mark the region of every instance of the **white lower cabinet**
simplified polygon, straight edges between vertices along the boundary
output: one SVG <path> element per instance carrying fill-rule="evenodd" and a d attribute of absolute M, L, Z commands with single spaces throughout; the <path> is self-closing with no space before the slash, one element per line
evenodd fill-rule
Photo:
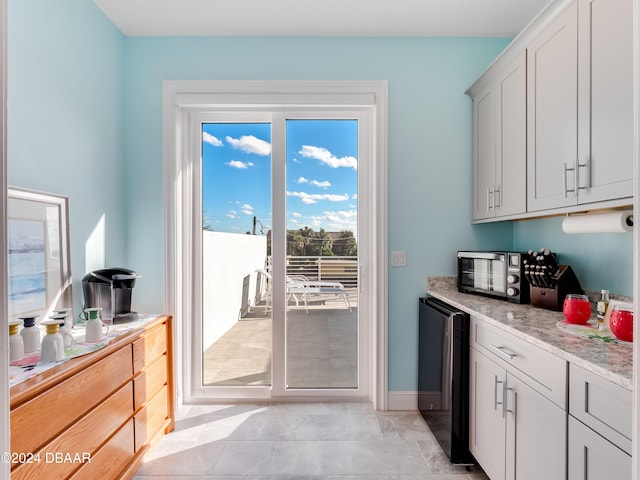
<path fill-rule="evenodd" d="M 631 456 L 632 446 L 632 392 L 576 365 L 570 364 L 569 414 L 568 475 L 569 480 L 624 480 L 632 478 Z"/>
<path fill-rule="evenodd" d="M 491 480 L 564 480 L 566 476 L 566 412 L 550 401 L 508 369 L 500 359 L 487 356 L 476 348 L 471 348 L 470 450 Z"/>
<path fill-rule="evenodd" d="M 631 480 L 631 456 L 571 416 L 569 416 L 569 446 L 568 451 L 569 462 L 568 480 Z"/>

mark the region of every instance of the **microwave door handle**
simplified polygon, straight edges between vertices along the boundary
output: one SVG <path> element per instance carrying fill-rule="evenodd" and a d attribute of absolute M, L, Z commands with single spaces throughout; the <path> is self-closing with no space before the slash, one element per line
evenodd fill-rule
<path fill-rule="evenodd" d="M 496 260 L 500 260 L 502 255 L 500 254 L 488 252 L 458 252 L 458 258 L 468 258 L 479 259 Z"/>

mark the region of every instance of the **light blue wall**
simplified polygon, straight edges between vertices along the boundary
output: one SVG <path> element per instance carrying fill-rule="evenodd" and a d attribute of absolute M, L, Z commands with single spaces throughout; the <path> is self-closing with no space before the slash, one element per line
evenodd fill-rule
<path fill-rule="evenodd" d="M 389 276 L 389 377 L 391 390 L 415 390 L 417 347 L 417 298 L 425 294 L 427 274 L 454 274 L 456 250 L 460 248 L 510 248 L 513 238 L 511 224 L 470 227 L 471 183 L 471 101 L 463 92 L 507 44 L 506 39 L 336 38 L 126 38 L 125 147 L 128 200 L 132 206 L 127 216 L 128 260 L 146 278 L 136 286 L 136 295 L 144 296 L 149 306 L 157 306 L 163 286 L 162 213 L 162 156 L 161 99 L 162 79 L 232 79 L 389 80 L 389 246 L 391 250 L 406 250 L 408 266 L 391 270 Z"/>
<path fill-rule="evenodd" d="M 515 249 L 525 251 L 531 249 L 537 250 L 543 247 L 547 247 L 556 252 L 560 263 L 570 265 L 575 272 L 583 289 L 598 291 L 602 289 L 606 289 L 615 294 L 633 296 L 633 233 L 587 234 L 565 234 L 562 230 L 562 216 L 544 219 L 515 222 L 514 227 L 514 237 Z"/>
<path fill-rule="evenodd" d="M 106 243 L 106 264 L 119 264 L 125 260 L 123 160 L 122 150 L 123 114 L 123 57 L 124 37 L 89 0 L 8 0 L 8 181 L 10 185 L 67 195 L 70 206 L 70 236 L 75 313 L 79 312 L 83 300 L 80 281 L 86 272 L 85 257 L 94 258 L 98 252 L 87 246 L 87 242 L 104 215 L 105 241 L 92 244 Z"/>
<path fill-rule="evenodd" d="M 417 298 L 425 293 L 426 275 L 454 275 L 456 249 L 525 249 L 547 246 L 560 254 L 562 262 L 573 264 L 585 289 L 609 288 L 614 293 L 631 294 L 631 235 L 568 236 L 562 233 L 557 219 L 471 226 L 471 102 L 463 93 L 507 43 L 504 39 L 333 38 L 125 38 L 105 19 L 90 0 L 9 0 L 9 184 L 70 195 L 72 259 L 76 305 L 82 301 L 79 281 L 86 271 L 86 243 L 103 214 L 106 219 L 106 264 L 132 267 L 143 275 L 134 292 L 134 306 L 140 311 L 161 311 L 163 307 L 162 130 L 161 103 L 162 80 L 169 79 L 372 79 L 389 81 L 389 250 L 406 250 L 408 267 L 389 269 L 389 375 L 391 391 L 416 390 L 417 328 Z"/>

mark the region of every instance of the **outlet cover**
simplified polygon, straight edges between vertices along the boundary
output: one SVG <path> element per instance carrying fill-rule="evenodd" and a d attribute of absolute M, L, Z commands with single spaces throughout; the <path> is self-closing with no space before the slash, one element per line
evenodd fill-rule
<path fill-rule="evenodd" d="M 406 267 L 406 252 L 404 251 L 392 251 L 391 254 L 391 266 L 394 267 Z"/>

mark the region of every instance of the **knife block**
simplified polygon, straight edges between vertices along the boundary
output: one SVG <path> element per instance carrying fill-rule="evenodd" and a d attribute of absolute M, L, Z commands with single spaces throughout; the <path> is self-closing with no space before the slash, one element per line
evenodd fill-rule
<path fill-rule="evenodd" d="M 559 265 L 558 271 L 553 275 L 554 287 L 550 288 L 530 286 L 530 302 L 532 306 L 558 311 L 562 311 L 564 300 L 567 294 L 582 294 L 583 290 L 574 272 L 570 266 L 566 265 Z"/>

